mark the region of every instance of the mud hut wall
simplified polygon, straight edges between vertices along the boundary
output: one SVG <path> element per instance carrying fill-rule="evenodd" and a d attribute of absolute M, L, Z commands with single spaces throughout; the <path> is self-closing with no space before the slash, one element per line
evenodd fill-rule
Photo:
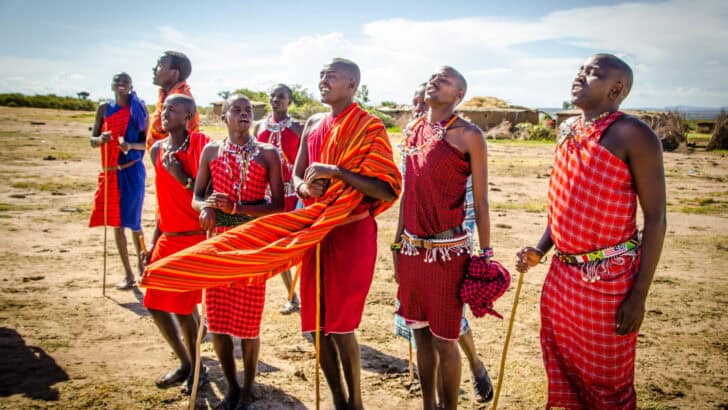
<path fill-rule="evenodd" d="M 504 121 L 507 121 L 514 125 L 526 122 L 533 124 L 538 124 L 538 111 L 499 110 L 472 110 L 462 109 L 461 112 L 466 116 L 475 124 L 483 130 L 487 130 L 500 124 Z"/>

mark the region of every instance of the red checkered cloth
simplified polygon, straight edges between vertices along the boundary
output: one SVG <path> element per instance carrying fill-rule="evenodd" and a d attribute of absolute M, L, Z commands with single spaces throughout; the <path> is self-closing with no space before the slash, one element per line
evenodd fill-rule
<path fill-rule="evenodd" d="M 89 227 L 104 226 L 105 219 L 104 214 L 106 214 L 106 226 L 119 227 L 121 223 L 120 212 L 120 195 L 118 181 L 118 173 L 117 169 L 103 170 L 107 168 L 115 168 L 118 164 L 118 160 L 120 153 L 119 138 L 124 136 L 129 122 L 130 114 L 130 107 L 124 107 L 115 113 L 103 118 L 102 131 L 111 133 L 112 139 L 100 147 L 102 171 L 98 175 L 97 183 L 98 188 L 94 196 L 94 202 L 90 217 Z"/>
<path fill-rule="evenodd" d="M 547 407 L 615 409 L 636 409 L 636 396 L 633 383 L 637 333 L 621 336 L 616 335 L 616 311 L 631 287 L 639 264 L 639 258 L 632 255 L 625 255 L 599 262 L 601 280 L 591 283 L 583 280 L 583 265 L 568 265 L 554 257 L 544 285 L 541 302 L 541 345 L 549 384 Z M 628 166 L 598 143 L 607 128 L 623 114 L 614 113 L 587 126 L 582 125 L 580 120 L 570 125 L 573 136 L 556 147 L 555 161 L 549 184 L 549 225 L 551 237 L 557 249 L 568 254 L 587 252 L 615 245 L 631 238 L 635 232 L 636 196 Z"/>
<path fill-rule="evenodd" d="M 470 164 L 466 156 L 443 139 L 434 141 L 422 148 L 420 154 L 408 156 L 405 161 L 405 183 L 402 205 L 407 211 L 403 215 L 405 231 L 419 237 L 426 238 L 462 225 L 464 218 L 464 202 L 467 180 L 471 173 Z M 459 289 L 465 275 L 470 256 L 465 253 L 460 254 L 450 253 L 451 261 L 438 260 L 430 263 L 424 261 L 426 252 L 422 251 L 419 255 L 409 256 L 401 253 L 397 258 L 399 283 L 398 297 L 400 301 L 399 315 L 409 321 L 427 322 L 432 333 L 443 339 L 455 340 L 459 337 L 463 303 L 460 298 Z M 425 140 L 428 129 L 422 120 L 407 139 L 407 146 L 421 146 Z"/>
<path fill-rule="evenodd" d="M 468 267 L 468 273 L 460 288 L 460 296 L 463 302 L 469 305 L 471 310 L 476 317 L 481 317 L 490 314 L 502 319 L 503 317 L 493 309 L 494 301 L 504 294 L 510 286 L 511 276 L 507 269 L 497 261 L 487 259 L 480 256 L 473 256 Z"/>
<path fill-rule="evenodd" d="M 259 336 L 260 328 L 265 300 L 266 282 L 259 284 L 254 284 L 250 286 L 236 288 L 226 287 L 208 288 L 206 295 L 206 302 L 208 325 L 208 330 L 213 333 L 228 334 L 232 336 L 244 339 L 253 339 Z"/>
<path fill-rule="evenodd" d="M 209 332 L 227 334 L 240 338 L 249 339 L 258 338 L 265 300 L 266 281 L 258 284 L 242 287 L 218 287 L 208 289 L 205 302 L 207 308 L 208 326 Z M 240 194 L 236 196 L 236 190 L 239 180 L 241 164 L 237 163 L 234 156 L 223 150 L 219 156 L 210 163 L 210 169 L 213 191 L 227 194 L 232 200 L 250 202 L 264 199 L 268 184 L 267 169 L 254 160 L 250 161 L 245 182 L 241 188 Z M 227 228 L 217 227 L 223 231 Z"/>

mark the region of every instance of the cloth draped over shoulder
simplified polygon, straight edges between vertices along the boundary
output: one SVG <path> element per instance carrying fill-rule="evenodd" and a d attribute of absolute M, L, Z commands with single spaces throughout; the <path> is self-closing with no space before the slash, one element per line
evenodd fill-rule
<path fill-rule="evenodd" d="M 335 227 L 343 223 L 364 198 L 364 194 L 338 179 L 334 179 L 326 193 L 315 202 L 304 208 L 290 212 L 268 215 L 242 225 L 154 263 L 147 267 L 141 281 L 141 286 L 172 291 L 186 291 L 228 285 L 247 285 L 263 281 L 299 263 L 305 251 L 316 245 Z M 321 162 L 336 165 L 358 174 L 376 178 L 387 183 L 399 197 L 402 178 L 392 156 L 392 149 L 383 122 L 356 105 L 350 112 L 337 120 L 325 135 L 322 149 Z M 394 201 L 371 200 L 367 201 L 371 215 L 376 216 L 392 206 Z"/>
<path fill-rule="evenodd" d="M 147 144 L 147 152 L 156 141 L 166 138 L 168 133 L 163 130 L 161 120 L 164 101 L 169 95 L 176 94 L 183 94 L 192 97 L 190 88 L 186 81 L 183 81 L 176 84 L 168 91 L 166 91 L 160 87 L 157 101 L 155 109 L 151 117 L 146 143 Z M 189 133 L 199 132 L 199 113 L 196 111 L 193 117 L 189 122 L 187 128 Z"/>

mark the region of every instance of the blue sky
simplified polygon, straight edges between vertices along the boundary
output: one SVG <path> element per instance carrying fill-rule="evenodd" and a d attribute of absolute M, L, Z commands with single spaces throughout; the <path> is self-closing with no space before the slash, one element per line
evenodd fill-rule
<path fill-rule="evenodd" d="M 441 64 L 450 64 L 464 73 L 469 82 L 468 96 L 492 95 L 516 104 L 537 107 L 558 106 L 569 97 L 569 86 L 578 66 L 592 53 L 606 51 L 622 56 L 635 70 L 635 85 L 625 107 L 657 107 L 677 105 L 728 106 L 728 77 L 724 74 L 728 63 L 728 2 L 711 0 L 619 2 L 601 1 L 542 1 L 398 2 L 394 1 L 334 2 L 223 2 L 180 1 L 175 3 L 135 1 L 113 3 L 0 0 L 0 92 L 51 93 L 69 96 L 86 89 L 94 99 L 112 96 L 109 87 L 111 76 L 118 71 L 129 71 L 139 94 L 150 103 L 156 99 L 156 89 L 151 83 L 151 69 L 162 50 L 172 49 L 186 52 L 194 64 L 189 82 L 198 103 L 205 104 L 218 99 L 217 92 L 242 87 L 266 89 L 276 83 L 301 84 L 314 92 L 321 65 L 334 56 L 348 57 L 358 62 L 373 101 L 390 100 L 407 103 L 413 89 Z"/>

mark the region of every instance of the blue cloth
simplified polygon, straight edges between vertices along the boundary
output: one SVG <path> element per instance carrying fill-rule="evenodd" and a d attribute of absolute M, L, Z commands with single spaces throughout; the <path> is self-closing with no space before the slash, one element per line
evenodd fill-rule
<path fill-rule="evenodd" d="M 141 231 L 141 217 L 145 192 L 145 185 L 146 171 L 142 160 L 144 155 L 144 150 L 131 150 L 126 154 L 120 153 L 118 164 L 122 165 L 138 159 L 134 165 L 117 172 L 120 197 L 120 212 L 121 226 L 136 231 Z M 137 127 L 138 122 L 134 115 L 133 105 L 130 106 L 131 116 L 124 137 L 127 143 L 145 142 L 144 125 L 141 130 Z M 110 101 L 106 113 L 106 117 L 112 115 L 124 107 L 116 105 L 115 101 Z M 146 124 L 146 109 L 144 109 L 144 117 L 142 124 Z M 139 102 L 134 93 L 132 99 L 136 98 Z"/>

